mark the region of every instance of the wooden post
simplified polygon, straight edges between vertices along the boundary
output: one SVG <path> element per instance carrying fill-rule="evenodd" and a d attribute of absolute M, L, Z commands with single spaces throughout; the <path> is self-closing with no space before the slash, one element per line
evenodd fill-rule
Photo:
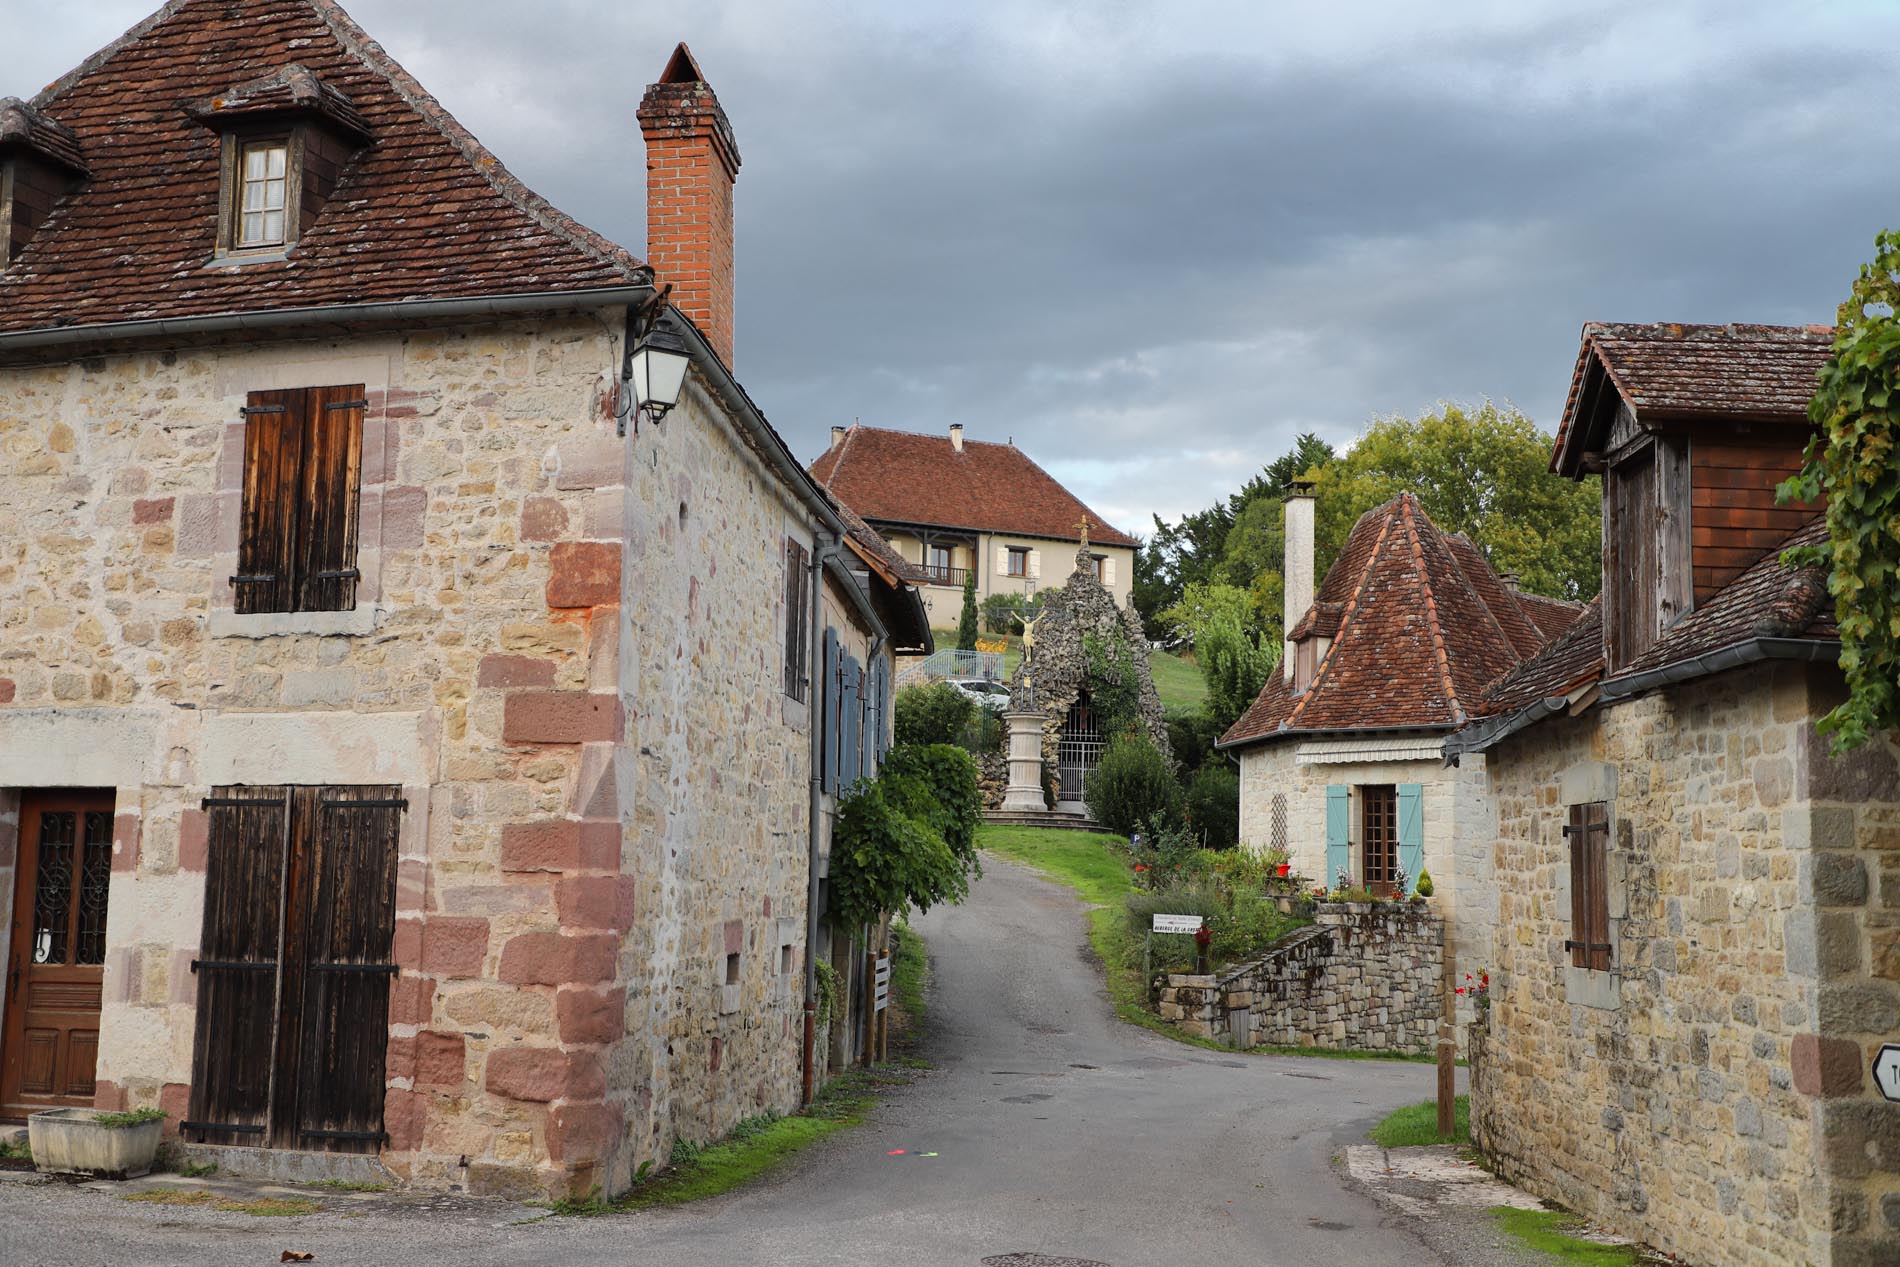
<path fill-rule="evenodd" d="M 1437 1047 L 1437 1130 L 1440 1138 L 1449 1138 L 1455 1129 L 1455 1059 L 1456 1041 L 1452 1024 L 1441 1018 Z"/>

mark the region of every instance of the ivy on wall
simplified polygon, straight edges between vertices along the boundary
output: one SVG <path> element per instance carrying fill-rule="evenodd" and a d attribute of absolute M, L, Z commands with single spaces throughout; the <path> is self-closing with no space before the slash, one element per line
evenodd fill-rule
<path fill-rule="evenodd" d="M 1850 696 L 1817 724 L 1820 731 L 1832 734 L 1836 754 L 1860 746 L 1876 731 L 1900 728 L 1900 443 L 1900 232 L 1888 231 L 1877 236 L 1875 261 L 1864 266 L 1849 298 L 1840 308 L 1832 356 L 1822 371 L 1808 414 L 1819 430 L 1807 449 L 1805 468 L 1779 488 L 1782 500 L 1827 498 L 1828 545 L 1788 551 L 1789 565 L 1827 567 L 1843 648 L 1840 661 Z"/>

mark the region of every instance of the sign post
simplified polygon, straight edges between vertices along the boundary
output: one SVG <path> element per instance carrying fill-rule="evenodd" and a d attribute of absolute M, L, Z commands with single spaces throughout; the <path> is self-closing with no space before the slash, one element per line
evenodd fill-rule
<path fill-rule="evenodd" d="M 1151 959 L 1152 939 L 1155 934 L 1195 936 L 1203 931 L 1204 921 L 1203 916 L 1157 913 L 1152 916 L 1151 927 L 1144 941 L 1144 989 L 1148 989 L 1153 979 Z"/>
<path fill-rule="evenodd" d="M 1889 1101 L 1900 1102 L 1900 1044 L 1889 1043 L 1882 1045 L 1872 1061 L 1872 1073 L 1882 1096 Z"/>

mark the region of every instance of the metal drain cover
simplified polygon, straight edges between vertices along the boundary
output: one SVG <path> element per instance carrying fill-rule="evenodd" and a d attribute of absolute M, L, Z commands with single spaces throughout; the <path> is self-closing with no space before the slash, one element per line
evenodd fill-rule
<path fill-rule="evenodd" d="M 988 1257 L 981 1260 L 982 1267 L 1111 1267 L 1109 1265 L 1096 1260 L 1018 1252 Z"/>

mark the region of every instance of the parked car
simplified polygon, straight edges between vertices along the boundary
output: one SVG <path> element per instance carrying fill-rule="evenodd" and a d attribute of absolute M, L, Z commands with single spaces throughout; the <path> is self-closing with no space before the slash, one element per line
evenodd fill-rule
<path fill-rule="evenodd" d="M 999 712 L 1007 709 L 1010 698 L 1010 689 L 1005 685 L 991 679 L 946 679 L 946 683 L 984 708 Z"/>

